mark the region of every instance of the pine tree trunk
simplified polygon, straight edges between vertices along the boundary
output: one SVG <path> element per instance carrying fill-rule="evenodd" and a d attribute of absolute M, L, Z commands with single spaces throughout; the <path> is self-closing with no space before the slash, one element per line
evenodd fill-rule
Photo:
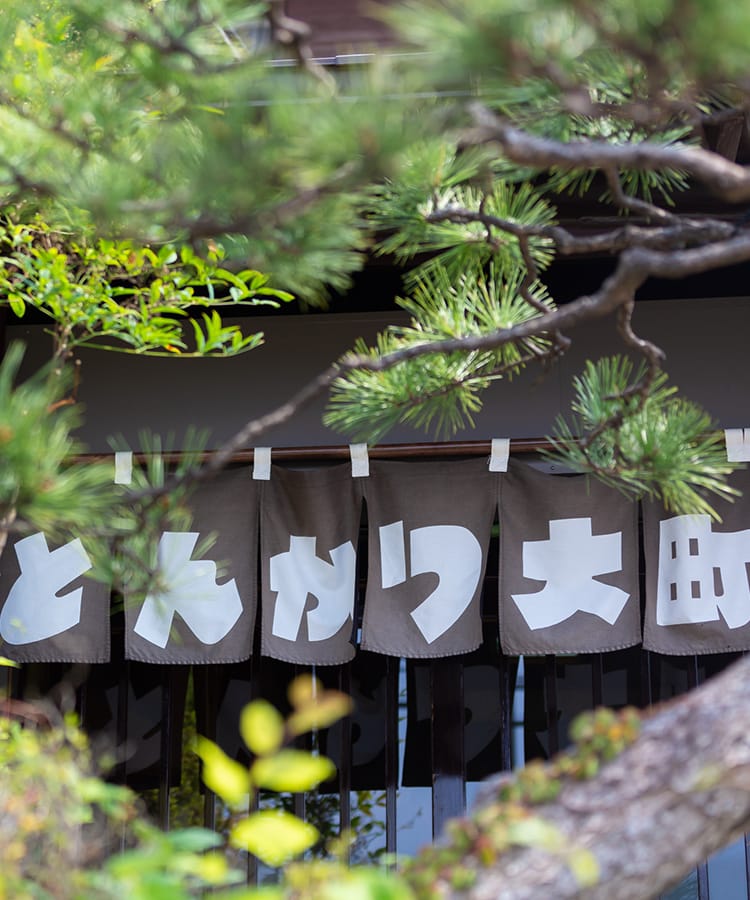
<path fill-rule="evenodd" d="M 615 900 L 651 898 L 675 883 L 711 853 L 740 836 L 750 825 L 750 658 L 746 658 L 692 693 L 662 706 L 644 720 L 639 738 L 591 780 L 566 783 L 555 802 L 534 808 L 534 812 L 565 834 L 567 848 L 584 847 L 597 859 L 599 874 L 596 886 L 583 889 L 570 870 L 565 853 L 552 853 L 536 848 L 515 848 L 501 855 L 493 866 L 477 869 L 477 879 L 471 890 L 450 894 L 475 900 L 594 898 Z M 496 785 L 489 784 L 479 799 L 479 807 L 489 805 L 496 796 Z"/>

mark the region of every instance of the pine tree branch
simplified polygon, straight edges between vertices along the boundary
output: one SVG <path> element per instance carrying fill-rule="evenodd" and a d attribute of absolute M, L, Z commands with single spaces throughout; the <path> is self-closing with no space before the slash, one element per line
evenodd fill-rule
<path fill-rule="evenodd" d="M 182 58 L 190 61 L 195 72 L 203 76 L 222 75 L 237 71 L 253 60 L 252 54 L 238 56 L 234 54 L 231 62 L 213 63 L 194 49 L 190 44 L 190 38 L 199 30 L 211 27 L 220 28 L 221 23 L 213 17 L 206 16 L 197 10 L 191 19 L 185 22 L 181 32 L 173 31 L 158 14 L 156 8 L 151 8 L 152 23 L 158 28 L 158 36 L 152 35 L 141 29 L 129 28 L 110 18 L 103 19 L 101 25 L 111 36 L 124 45 L 139 43 L 149 48 L 162 59 Z"/>
<path fill-rule="evenodd" d="M 607 170 L 613 167 L 642 171 L 671 169 L 683 171 L 702 182 L 717 195 L 726 201 L 739 203 L 750 200 L 750 169 L 701 148 L 672 146 L 648 141 L 618 144 L 592 141 L 572 141 L 566 143 L 533 135 L 514 127 L 479 103 L 473 103 L 469 108 L 476 125 L 463 136 L 464 144 L 499 144 L 506 158 L 523 166 L 542 169 L 557 168 L 562 170 L 591 169 Z"/>
<path fill-rule="evenodd" d="M 378 358 L 353 355 L 346 356 L 338 364 L 340 374 L 353 369 L 380 371 L 407 360 L 432 353 L 488 350 L 559 329 L 566 329 L 592 319 L 606 316 L 633 299 L 635 291 L 650 277 L 675 279 L 750 260 L 750 233 L 741 233 L 728 240 L 682 251 L 662 252 L 638 247 L 627 250 L 621 255 L 614 273 L 603 282 L 599 290 L 589 295 L 584 295 L 562 307 L 507 329 L 499 329 L 485 334 L 408 346 Z"/>
<path fill-rule="evenodd" d="M 634 350 L 646 359 L 647 364 L 642 376 L 632 384 L 616 395 L 603 398 L 607 400 L 619 400 L 624 402 L 611 416 L 604 419 L 594 428 L 587 432 L 580 442 L 580 447 L 592 468 L 602 471 L 597 465 L 589 452 L 600 436 L 606 432 L 611 431 L 615 432 L 614 451 L 621 461 L 622 457 L 617 429 L 623 424 L 626 413 L 625 401 L 637 396 L 638 402 L 634 409 L 626 411 L 634 413 L 642 409 L 665 359 L 665 354 L 661 349 L 651 342 L 639 337 L 634 331 L 632 325 L 632 317 L 636 302 L 632 299 L 620 306 L 617 312 L 617 321 L 618 331 L 625 345 Z"/>
<path fill-rule="evenodd" d="M 54 122 L 43 122 L 39 117 L 32 114 L 31 108 L 16 100 L 9 92 L 0 87 L 0 105 L 9 109 L 20 118 L 41 131 L 59 138 L 81 152 L 85 156 L 94 151 L 93 143 L 73 130 L 63 118 L 58 116 Z"/>
<path fill-rule="evenodd" d="M 733 224 L 711 217 L 688 218 L 679 216 L 667 226 L 643 226 L 628 224 L 594 235 L 577 235 L 560 225 L 528 225 L 491 215 L 482 211 L 451 204 L 434 210 L 425 215 L 425 222 L 432 224 L 451 222 L 465 224 L 476 222 L 513 235 L 519 239 L 533 237 L 545 237 L 554 242 L 559 253 L 568 256 L 604 253 L 617 253 L 632 247 L 641 247 L 664 251 L 705 244 L 712 241 L 723 240 L 732 236 L 736 230 Z"/>
<path fill-rule="evenodd" d="M 3 184 L 14 191 L 12 195 L 3 197 L 3 203 L 7 207 L 10 203 L 27 200 L 30 195 L 34 195 L 38 197 L 54 198 L 57 194 L 56 190 L 50 183 L 30 178 L 8 159 L 0 157 L 0 168 L 6 169 L 10 177 Z"/>
<path fill-rule="evenodd" d="M 523 234 L 518 236 L 519 245 L 526 269 L 526 272 L 519 288 L 519 292 L 527 304 L 542 314 L 546 314 L 549 310 L 543 303 L 535 298 L 532 292 L 532 287 L 539 279 L 539 269 L 532 252 L 528 235 Z M 538 354 L 538 358 L 545 356 L 549 359 L 558 357 L 565 353 L 572 343 L 558 328 L 553 331 L 553 340 L 550 350 L 547 354 Z"/>

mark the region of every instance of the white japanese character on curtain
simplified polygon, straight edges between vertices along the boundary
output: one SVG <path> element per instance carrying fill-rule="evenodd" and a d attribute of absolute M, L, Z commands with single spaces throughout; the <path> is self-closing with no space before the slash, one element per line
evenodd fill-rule
<path fill-rule="evenodd" d="M 453 625 L 470 605 L 482 573 L 482 547 L 469 529 L 456 525 L 434 525 L 411 530 L 409 534 L 410 544 L 410 577 L 433 572 L 438 575 L 438 586 L 410 614 L 427 642 L 432 643 Z M 405 539 L 403 520 L 379 527 L 382 581 L 383 588 L 393 587 L 406 581 Z"/>
<path fill-rule="evenodd" d="M 50 552 L 44 534 L 37 533 L 16 542 L 14 547 L 21 573 L 12 586 L 0 615 L 0 636 L 10 644 L 20 645 L 48 639 L 64 632 L 78 624 L 80 620 L 83 589 L 79 587 L 67 593 L 60 593 L 66 586 L 92 568 L 92 564 L 80 540 L 76 539 Z"/>
<path fill-rule="evenodd" d="M 157 586 L 148 593 L 138 616 L 134 629 L 139 636 L 164 649 L 168 642 L 174 616 L 178 613 L 199 640 L 206 645 L 216 644 L 229 633 L 243 612 L 243 605 L 234 579 L 222 585 L 216 584 L 217 568 L 213 561 L 206 559 L 190 559 L 200 534 L 192 532 L 164 532 L 160 540 L 158 551 L 159 570 Z"/>
<path fill-rule="evenodd" d="M 720 612 L 729 628 L 738 628 L 750 622 L 750 589 L 747 566 L 750 561 L 750 530 L 726 533 L 713 532 L 709 515 L 676 516 L 660 522 L 656 620 L 658 625 L 663 626 L 718 621 Z"/>
<path fill-rule="evenodd" d="M 610 624 L 614 624 L 625 606 L 630 595 L 621 589 L 595 580 L 597 576 L 620 571 L 622 567 L 622 532 L 600 535 L 592 535 L 592 518 L 570 518 L 549 521 L 549 540 L 522 542 L 523 577 L 548 582 L 540 591 L 523 594 L 513 594 L 512 598 L 531 630 L 553 626 L 567 619 L 580 610 L 597 616 Z"/>
<path fill-rule="evenodd" d="M 289 550 L 271 557 L 270 562 L 270 589 L 277 593 L 272 628 L 272 635 L 291 641 L 296 640 L 300 629 L 308 595 L 312 594 L 319 601 L 317 606 L 306 613 L 309 641 L 322 641 L 334 636 L 353 615 L 356 573 L 356 551 L 350 540 L 329 551 L 331 564 L 316 555 L 316 537 L 290 535 Z"/>

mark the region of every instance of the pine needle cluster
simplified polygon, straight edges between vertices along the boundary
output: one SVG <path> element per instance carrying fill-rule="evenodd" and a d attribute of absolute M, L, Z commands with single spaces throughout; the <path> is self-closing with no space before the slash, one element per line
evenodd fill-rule
<path fill-rule="evenodd" d="M 522 324 L 555 307 L 542 284 L 536 283 L 528 288 L 537 306 L 530 305 L 519 293 L 521 272 L 517 270 L 507 280 L 491 266 L 487 278 L 469 274 L 452 279 L 445 268 L 433 266 L 421 276 L 409 298 L 400 300 L 400 306 L 413 315 L 408 326 L 393 326 L 379 336 L 374 348 L 361 341 L 354 348 L 354 354 L 365 359 L 379 360 L 421 344 L 432 343 L 438 348 L 434 353 L 401 362 L 382 370 L 355 369 L 334 383 L 324 421 L 329 426 L 345 430 L 362 440 L 377 441 L 398 423 L 404 423 L 448 437 L 464 426 L 473 424 L 473 416 L 482 407 L 481 392 L 496 380 L 516 374 L 529 362 L 542 357 L 549 349 L 549 340 L 543 336 L 535 336 L 486 350 L 443 352 L 439 350 L 440 343 L 451 339 L 478 337 Z"/>
<path fill-rule="evenodd" d="M 590 473 L 631 496 L 660 500 L 668 511 L 678 514 L 705 514 L 720 519 L 708 497 L 731 501 L 737 494 L 725 481 L 735 466 L 728 461 L 722 439 L 712 428 L 712 420 L 701 408 L 678 395 L 676 386 L 669 385 L 665 373 L 658 374 L 648 393 L 627 390 L 643 381 L 644 369 L 636 369 L 629 358 L 616 356 L 587 362 L 584 372 L 574 379 L 573 417 L 570 423 L 561 417 L 556 426 L 553 457 L 575 471 Z"/>

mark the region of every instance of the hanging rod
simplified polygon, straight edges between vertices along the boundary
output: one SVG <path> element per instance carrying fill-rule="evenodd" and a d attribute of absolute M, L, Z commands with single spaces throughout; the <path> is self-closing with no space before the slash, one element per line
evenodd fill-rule
<path fill-rule="evenodd" d="M 451 456 L 481 456 L 490 454 L 492 442 L 488 439 L 471 441 L 382 444 L 368 447 L 369 458 L 393 459 L 446 457 Z M 273 461 L 350 459 L 349 444 L 336 445 L 284 447 L 272 448 Z M 512 454 L 530 454 L 552 449 L 551 441 L 543 438 L 510 438 L 510 450 Z M 230 463 L 251 463 L 254 458 L 254 451 L 250 449 L 235 452 L 230 459 Z M 74 458 L 82 463 L 111 458 L 112 454 L 93 453 L 80 455 Z M 162 452 L 163 459 L 168 462 L 177 462 L 184 456 L 183 452 Z M 137 461 L 147 460 L 150 454 L 135 452 L 132 457 Z M 198 456 L 202 460 L 209 458 L 213 452 L 207 451 Z"/>

